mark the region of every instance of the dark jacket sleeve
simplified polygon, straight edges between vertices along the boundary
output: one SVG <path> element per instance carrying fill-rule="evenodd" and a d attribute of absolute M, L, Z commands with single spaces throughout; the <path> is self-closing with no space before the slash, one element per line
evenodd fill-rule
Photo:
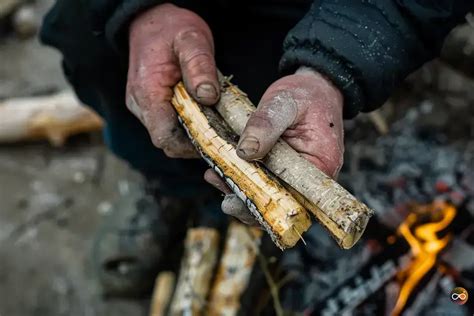
<path fill-rule="evenodd" d="M 153 146 L 146 130 L 139 120 L 130 114 L 125 104 L 125 92 L 128 67 L 127 48 L 115 49 L 118 45 L 126 45 L 128 22 L 138 13 L 157 2 L 138 0 L 133 1 L 125 0 L 120 1 L 112 0 L 57 0 L 52 8 L 44 19 L 40 34 L 42 42 L 58 49 L 63 57 L 63 66 L 65 74 L 80 100 L 97 111 L 105 120 L 104 139 L 111 150 L 134 167 L 150 176 L 164 176 L 172 178 L 187 179 L 192 178 L 193 183 L 196 176 L 191 170 L 194 163 L 171 162 L 165 159 L 162 152 Z M 118 39 L 124 42 L 119 44 Z"/>
<path fill-rule="evenodd" d="M 128 26 L 133 17 L 150 7 L 160 4 L 163 0 L 57 0 L 44 19 L 40 34 L 40 38 L 42 42 L 58 49 L 63 54 L 63 66 L 66 76 L 83 102 L 94 107 L 99 113 L 103 114 L 103 110 L 100 106 L 102 102 L 98 94 L 111 88 L 103 86 L 112 78 L 116 81 L 125 78 L 128 64 L 128 40 Z M 125 87 L 125 83 L 121 82 L 120 87 Z"/>
<path fill-rule="evenodd" d="M 438 56 L 444 39 L 451 29 L 464 20 L 465 15 L 474 8 L 474 1 L 470 0 L 319 0 L 314 2 L 306 15 L 290 32 L 284 41 L 284 54 L 281 60 L 280 67 L 284 73 L 291 73 L 301 65 L 313 67 L 327 76 L 342 90 L 345 97 L 344 114 L 346 118 L 354 117 L 360 111 L 364 112 L 372 110 L 382 105 L 404 78 L 424 63 Z"/>
<path fill-rule="evenodd" d="M 133 17 L 147 9 L 165 2 L 170 2 L 165 0 L 81 0 L 85 2 L 85 8 L 89 8 L 91 23 L 94 33 L 99 34 L 103 34 L 110 44 L 118 51 L 122 51 L 123 45 L 126 45 L 127 41 L 128 26 Z"/>

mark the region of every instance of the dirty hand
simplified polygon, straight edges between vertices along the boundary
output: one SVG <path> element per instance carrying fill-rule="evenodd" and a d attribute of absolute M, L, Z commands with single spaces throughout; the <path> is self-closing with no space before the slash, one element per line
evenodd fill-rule
<path fill-rule="evenodd" d="M 200 104 L 209 105 L 216 103 L 219 97 L 219 87 L 214 57 L 214 46 L 211 32 L 205 21 L 191 11 L 180 8 L 170 4 L 163 4 L 155 7 L 138 16 L 132 23 L 130 27 L 129 41 L 130 45 L 128 79 L 126 93 L 126 103 L 128 108 L 144 125 L 147 129 L 155 146 L 163 150 L 166 155 L 173 158 L 187 158 L 198 157 L 197 153 L 178 122 L 177 116 L 171 104 L 173 93 L 172 88 L 182 78 L 188 91 Z"/>
<path fill-rule="evenodd" d="M 269 152 L 280 137 L 304 157 L 315 165 L 329 176 L 336 178 L 343 162 L 343 121 L 342 117 L 343 99 L 342 95 L 339 91 L 329 80 L 310 68 L 300 68 L 295 74 L 284 77 L 272 84 L 264 94 L 256 110 L 251 116 L 240 138 L 237 149 L 238 156 L 246 160 L 257 160 L 262 158 Z M 205 179 L 223 192 L 227 194 L 222 204 L 223 211 L 238 218 L 245 223 L 250 224 L 256 223 L 243 203 L 238 199 L 212 170 L 208 170 L 205 175 Z"/>

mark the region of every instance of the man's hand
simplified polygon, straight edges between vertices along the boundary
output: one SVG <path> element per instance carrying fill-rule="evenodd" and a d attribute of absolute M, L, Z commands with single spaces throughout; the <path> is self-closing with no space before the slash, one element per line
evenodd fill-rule
<path fill-rule="evenodd" d="M 214 57 L 214 48 L 212 34 L 205 21 L 191 11 L 179 8 L 171 4 L 164 4 L 155 7 L 137 17 L 131 24 L 129 39 L 130 51 L 126 103 L 129 109 L 146 127 L 155 146 L 163 150 L 167 156 L 174 158 L 187 158 L 198 157 L 197 153 L 183 130 L 178 124 L 177 114 L 171 104 L 173 93 L 172 89 L 179 80 L 183 79 L 189 93 L 201 104 L 210 105 L 216 103 L 219 97 L 219 87 Z"/>
<path fill-rule="evenodd" d="M 343 99 L 342 95 L 336 87 L 327 79 L 310 68 L 301 68 L 293 75 L 284 77 L 272 84 L 264 94 L 256 110 L 249 119 L 245 129 L 241 136 L 237 149 L 237 155 L 246 160 L 257 160 L 264 157 L 281 137 L 294 149 L 328 175 L 336 179 L 342 165 L 344 148 L 343 139 L 343 121 L 342 117 Z M 249 218 L 249 212 L 235 195 L 229 194 L 230 191 L 212 171 L 208 170 L 205 175 L 206 180 L 228 195 L 224 200 L 222 208 L 225 213 L 235 216 L 245 223 L 254 223 L 253 218 Z"/>

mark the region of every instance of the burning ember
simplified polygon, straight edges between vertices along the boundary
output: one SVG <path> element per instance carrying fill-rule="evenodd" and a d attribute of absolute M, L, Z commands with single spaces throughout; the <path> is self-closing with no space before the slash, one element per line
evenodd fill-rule
<path fill-rule="evenodd" d="M 282 258 L 282 267 L 298 276 L 283 289 L 284 307 L 289 310 L 296 310 L 303 305 L 305 315 L 324 316 L 355 315 L 451 315 L 455 316 L 474 315 L 474 301 L 471 296 L 474 285 L 474 168 L 474 142 L 470 139 L 463 143 L 458 136 L 459 146 L 451 146 L 445 141 L 450 137 L 443 128 L 428 129 L 418 127 L 415 121 L 427 119 L 420 106 L 392 125 L 391 133 L 375 140 L 352 133 L 353 142 L 348 142 L 349 162 L 339 178 L 341 182 L 376 211 L 360 243 L 348 251 L 338 250 L 316 224 L 305 236 L 308 245 L 288 252 Z M 447 111 L 443 115 L 450 117 L 456 111 Z M 471 136 L 462 131 L 460 135 Z M 432 122 L 439 122 L 438 116 Z"/>
<path fill-rule="evenodd" d="M 386 235 L 387 242 L 369 241 L 364 249 L 369 257 L 361 267 L 350 277 L 344 280 L 324 297 L 318 300 L 304 312 L 308 315 L 361 315 L 370 314 L 370 310 L 385 310 L 385 314 L 396 315 L 415 315 L 419 310 L 424 308 L 423 302 L 427 302 L 427 293 L 434 293 L 437 289 L 443 291 L 447 300 L 454 286 L 454 281 L 459 275 L 445 259 L 443 250 L 450 248 L 451 242 L 455 237 L 458 230 L 470 225 L 470 221 L 459 220 L 460 213 L 452 204 L 439 200 L 429 204 L 419 204 L 408 206 L 409 214 L 394 233 Z M 383 231 L 381 224 L 376 224 L 379 228 Z"/>
<path fill-rule="evenodd" d="M 408 300 L 410 295 L 421 280 L 435 265 L 438 259 L 438 255 L 448 244 L 452 237 L 450 233 L 443 237 L 438 236 L 454 219 L 457 212 L 454 207 L 444 202 L 436 202 L 428 205 L 415 207 L 413 211 L 399 227 L 398 233 L 402 235 L 410 245 L 413 258 L 407 267 L 397 274 L 397 279 L 401 285 L 399 295 L 393 311 L 393 315 L 400 315 Z"/>

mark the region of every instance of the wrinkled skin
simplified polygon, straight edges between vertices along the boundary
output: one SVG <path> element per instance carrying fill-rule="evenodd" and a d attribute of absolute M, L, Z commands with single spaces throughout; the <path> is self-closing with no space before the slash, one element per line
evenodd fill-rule
<path fill-rule="evenodd" d="M 341 93 L 331 82 L 313 70 L 306 68 L 300 68 L 295 74 L 281 78 L 270 86 L 264 94 L 255 113 L 250 117 L 245 129 L 241 136 L 237 149 L 238 156 L 246 160 L 257 160 L 263 158 L 271 149 L 281 136 L 289 145 L 324 172 L 331 177 L 336 178 L 343 162 L 343 154 L 344 150 L 342 110 L 343 100 Z M 249 221 L 248 214 L 244 204 L 234 195 L 225 199 L 222 206 L 224 212 L 240 219 L 246 223 L 255 223 L 255 221 Z M 230 190 L 222 190 L 225 186 L 220 179 L 212 170 L 208 170 L 205 175 L 205 179 L 228 195 Z"/>
<path fill-rule="evenodd" d="M 177 116 L 170 102 L 173 94 L 172 88 L 179 80 L 183 79 L 189 93 L 201 104 L 210 105 L 216 103 L 219 97 L 219 87 L 214 57 L 214 50 L 212 34 L 208 26 L 199 16 L 188 10 L 182 9 L 170 4 L 165 4 L 154 7 L 139 16 L 131 23 L 129 40 L 130 50 L 126 103 L 128 108 L 146 127 L 155 146 L 163 150 L 168 157 L 175 158 L 194 158 L 199 156 L 178 123 Z"/>
<path fill-rule="evenodd" d="M 190 11 L 168 4 L 162 4 L 138 16 L 133 22 L 130 29 L 130 55 L 126 102 L 129 109 L 146 127 L 155 146 L 163 150 L 171 158 L 191 158 L 199 156 L 178 123 L 177 116 L 171 104 L 172 88 L 182 78 L 189 93 L 200 103 L 206 105 L 215 104 L 219 98 L 219 87 L 214 56 L 214 48 L 212 34 L 206 23 L 198 16 Z M 343 157 L 343 133 L 342 112 L 343 98 L 338 89 L 327 79 L 312 69 L 302 67 L 294 74 L 281 78 L 270 86 L 262 97 L 257 110 L 250 118 L 238 144 L 237 153 L 244 160 L 257 160 L 264 157 L 281 136 L 293 148 L 331 177 L 336 177 L 342 165 Z M 206 180 L 227 195 L 222 204 L 223 211 L 249 224 L 256 223 L 244 205 L 215 173 L 208 169 L 204 176 Z"/>

